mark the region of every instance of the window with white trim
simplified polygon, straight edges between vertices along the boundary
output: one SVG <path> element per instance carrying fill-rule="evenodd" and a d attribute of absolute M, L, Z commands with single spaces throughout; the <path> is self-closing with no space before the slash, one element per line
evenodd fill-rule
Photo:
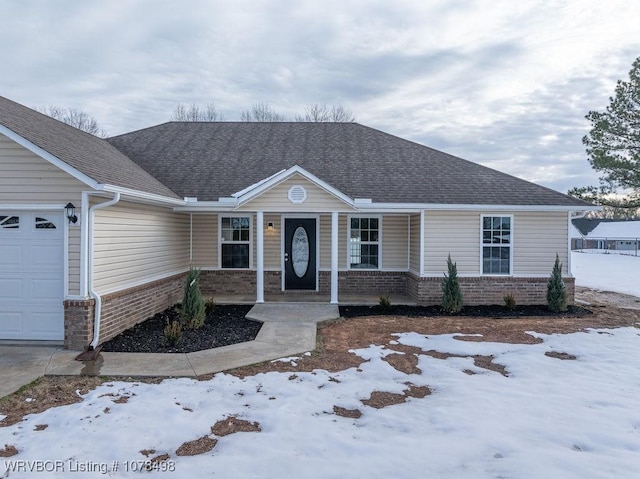
<path fill-rule="evenodd" d="M 489 275 L 507 275 L 511 274 L 512 241 L 512 216 L 486 216 L 482 215 L 482 274 Z"/>
<path fill-rule="evenodd" d="M 380 261 L 380 232 L 381 220 L 377 217 L 351 217 L 349 225 L 349 265 L 351 269 L 379 269 Z"/>
<path fill-rule="evenodd" d="M 247 216 L 236 216 L 232 217 L 222 217 L 220 225 L 221 268 L 241 268 L 248 269 L 250 266 L 251 244 L 251 217 Z"/>

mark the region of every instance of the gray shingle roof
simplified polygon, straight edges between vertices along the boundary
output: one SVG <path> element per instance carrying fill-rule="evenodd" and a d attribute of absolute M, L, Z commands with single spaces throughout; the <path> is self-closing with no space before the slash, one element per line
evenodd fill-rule
<path fill-rule="evenodd" d="M 173 198 L 179 198 L 175 193 L 111 145 L 106 141 L 65 124 L 0 96 L 0 124 L 4 126 L 99 183 L 108 184 Z"/>
<path fill-rule="evenodd" d="M 552 190 L 398 137 L 355 123 L 324 123 L 171 122 L 107 139 L 110 143 L 181 196 L 195 196 L 201 201 L 215 201 L 220 197 L 229 196 L 279 171 L 297 164 L 352 198 L 370 198 L 375 202 L 424 203 L 438 204 L 551 205 L 585 207 L 587 203 Z"/>

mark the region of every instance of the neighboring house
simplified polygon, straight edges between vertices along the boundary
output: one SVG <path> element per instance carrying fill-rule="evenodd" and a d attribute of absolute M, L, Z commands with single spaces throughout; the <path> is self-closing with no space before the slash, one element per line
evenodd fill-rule
<path fill-rule="evenodd" d="M 640 220 L 627 220 L 593 219 L 580 218 L 572 220 L 571 249 L 599 249 L 632 251 L 637 253 L 640 245 Z"/>
<path fill-rule="evenodd" d="M 338 303 L 343 294 L 404 295 L 421 304 L 438 304 L 441 300 L 441 282 L 448 255 L 456 262 L 466 304 L 501 304 L 505 293 L 513 294 L 518 304 L 545 303 L 546 285 L 557 253 L 562 261 L 564 278 L 573 299 L 574 281 L 570 274 L 569 231 L 571 212 L 598 209 L 582 201 L 421 145 L 354 123 L 167 123 L 104 140 L 85 133 L 0 96 L 0 339 L 64 340 L 66 348 L 77 349 L 109 339 L 130 326 L 180 300 L 184 277 L 190 266 L 202 269 L 200 285 L 205 295 L 247 293 L 262 303 L 269 294 L 293 291 L 327 295 L 328 301 Z M 74 204 L 77 222 L 69 222 L 64 208 L 69 203 Z"/>

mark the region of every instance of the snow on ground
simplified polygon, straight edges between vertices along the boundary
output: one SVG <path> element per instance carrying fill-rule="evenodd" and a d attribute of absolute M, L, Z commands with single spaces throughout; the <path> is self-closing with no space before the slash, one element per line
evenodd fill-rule
<path fill-rule="evenodd" d="M 170 461 L 163 466 L 174 472 L 146 471 L 142 477 L 311 478 L 437 477 L 442 478 L 588 478 L 637 477 L 640 463 L 640 330 L 635 327 L 560 335 L 538 335 L 544 342 L 534 345 L 460 341 L 453 335 L 422 336 L 415 333 L 397 334 L 398 343 L 464 355 L 495 355 L 495 362 L 506 365 L 509 377 L 474 366 L 472 358 L 439 359 L 419 354 L 420 374 L 403 374 L 383 360 L 393 347 L 372 346 L 355 352 L 368 360 L 359 367 L 332 374 L 319 369 L 311 373 L 267 373 L 241 379 L 222 373 L 209 380 L 175 379 L 156 384 L 114 382 L 103 385 L 85 396 L 82 403 L 50 409 L 7 428 L 0 428 L 0 445 L 12 444 L 21 452 L 12 458 L 0 458 L 0 477 L 22 478 L 73 477 L 140 477 L 141 450 L 156 449 L 155 455 L 169 453 Z M 222 437 L 211 452 L 191 457 L 177 456 L 174 451 L 183 443 L 211 434 L 211 425 L 232 414 L 259 423 L 263 431 L 238 433 Z M 374 391 L 403 392 L 407 382 L 432 388 L 433 394 L 420 399 L 410 398 L 406 403 L 376 409 L 361 404 Z M 334 405 L 363 412 L 360 419 L 350 419 L 333 414 Z M 577 360 L 562 360 L 546 356 L 545 351 L 565 352 L 577 356 Z M 33 473 L 14 469 L 46 465 L 55 470 Z M 35 426 L 47 424 L 47 429 L 37 431 Z"/>
<path fill-rule="evenodd" d="M 151 457 L 167 453 L 171 458 L 143 477 L 310 478 L 436 477 L 441 478 L 587 478 L 637 477 L 640 464 L 640 328 L 624 328 L 563 335 L 538 335 L 544 342 L 533 346 L 457 340 L 454 335 L 423 336 L 415 333 L 398 333 L 398 343 L 462 355 L 491 355 L 510 372 L 508 377 L 475 366 L 472 358 L 439 359 L 420 354 L 418 366 L 423 373 L 406 375 L 383 361 L 394 346 L 375 345 L 355 352 L 366 361 L 359 367 L 332 374 L 319 369 L 311 373 L 267 373 L 241 379 L 223 373 L 203 382 L 187 379 L 166 380 L 160 384 L 114 382 L 105 384 L 86 395 L 81 403 L 50 409 L 9 427 L 0 428 L 0 445 L 14 445 L 20 452 L 16 456 L 0 459 L 0 478 L 97 477 L 139 477 L 146 458 L 140 451 L 155 449 Z M 572 253 L 572 268 L 578 285 L 640 296 L 639 257 Z M 187 457 L 174 454 L 181 444 L 210 434 L 215 422 L 233 415 L 261 425 L 262 432 L 238 433 L 218 438 L 218 445 L 208 453 Z M 375 391 L 402 393 L 407 383 L 432 388 L 432 395 L 376 410 L 361 403 Z M 350 419 L 333 414 L 333 406 L 362 411 L 362 418 Z M 544 355 L 548 350 L 576 355 L 577 360 L 561 360 Z"/>
<path fill-rule="evenodd" d="M 640 296 L 640 256 L 636 257 L 626 254 L 602 254 L 602 250 L 584 250 L 584 252 L 578 251 L 572 251 L 571 262 L 572 273 L 576 279 L 576 285 L 607 291 L 611 291 Z"/>

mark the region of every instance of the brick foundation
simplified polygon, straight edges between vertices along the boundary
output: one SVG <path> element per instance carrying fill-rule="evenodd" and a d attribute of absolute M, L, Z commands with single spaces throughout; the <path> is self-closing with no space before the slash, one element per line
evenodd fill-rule
<path fill-rule="evenodd" d="M 470 305 L 481 305 L 504 304 L 504 296 L 512 293 L 518 305 L 525 305 L 546 304 L 546 295 L 548 278 L 487 277 L 473 277 L 469 278 L 458 277 L 464 298 L 464 303 Z M 442 304 L 442 292 L 441 288 L 442 278 L 436 277 L 421 278 L 409 272 L 407 280 L 407 294 L 419 304 L 430 305 Z M 568 291 L 568 303 L 573 305 L 575 296 L 575 278 L 563 278 Z"/>
<path fill-rule="evenodd" d="M 102 296 L 102 304 L 100 342 L 107 341 L 123 331 L 181 301 L 186 272 L 136 287 Z M 441 277 L 421 278 L 412 273 L 371 271 L 341 271 L 338 275 L 339 295 L 364 293 L 376 295 L 395 294 L 405 295 L 422 305 L 441 305 Z M 547 278 L 483 277 L 463 278 L 458 279 L 463 292 L 465 304 L 472 305 L 504 304 L 504 294 L 512 294 L 519 305 L 546 304 Z M 65 300 L 65 349 L 82 350 L 93 340 L 93 332 L 95 300 Z M 256 271 L 202 271 L 199 283 L 203 296 L 215 298 L 216 294 L 235 294 L 256 295 Z M 265 293 L 281 292 L 281 273 L 276 271 L 266 271 L 264 278 Z M 330 272 L 320 271 L 318 277 L 320 294 L 330 294 Z M 564 278 L 569 294 L 569 304 L 574 304 L 575 278 Z"/>
<path fill-rule="evenodd" d="M 181 301 L 186 273 L 185 273 L 102 296 L 102 306 L 100 326 L 100 343 L 107 341 L 123 331 Z M 65 301 L 65 337 L 64 348 L 74 350 L 84 350 L 93 339 L 95 299 Z"/>
<path fill-rule="evenodd" d="M 183 273 L 143 285 L 102 296 L 102 306 L 100 332 L 100 343 L 107 341 L 123 331 L 181 301 L 182 297 L 186 273 Z"/>
<path fill-rule="evenodd" d="M 65 349 L 76 350 L 82 350 L 91 342 L 94 323 L 94 310 L 95 302 L 92 298 L 88 300 L 70 300 L 64 301 L 64 345 Z"/>
<path fill-rule="evenodd" d="M 407 277 L 406 273 L 402 272 L 362 271 L 340 271 L 338 274 L 338 294 L 347 294 L 352 295 L 365 292 L 370 295 L 374 295 L 379 296 L 389 294 L 395 294 L 406 295 L 406 281 Z M 330 289 L 331 273 L 327 271 L 321 271 L 319 274 L 319 289 L 321 294 L 330 294 Z"/>

